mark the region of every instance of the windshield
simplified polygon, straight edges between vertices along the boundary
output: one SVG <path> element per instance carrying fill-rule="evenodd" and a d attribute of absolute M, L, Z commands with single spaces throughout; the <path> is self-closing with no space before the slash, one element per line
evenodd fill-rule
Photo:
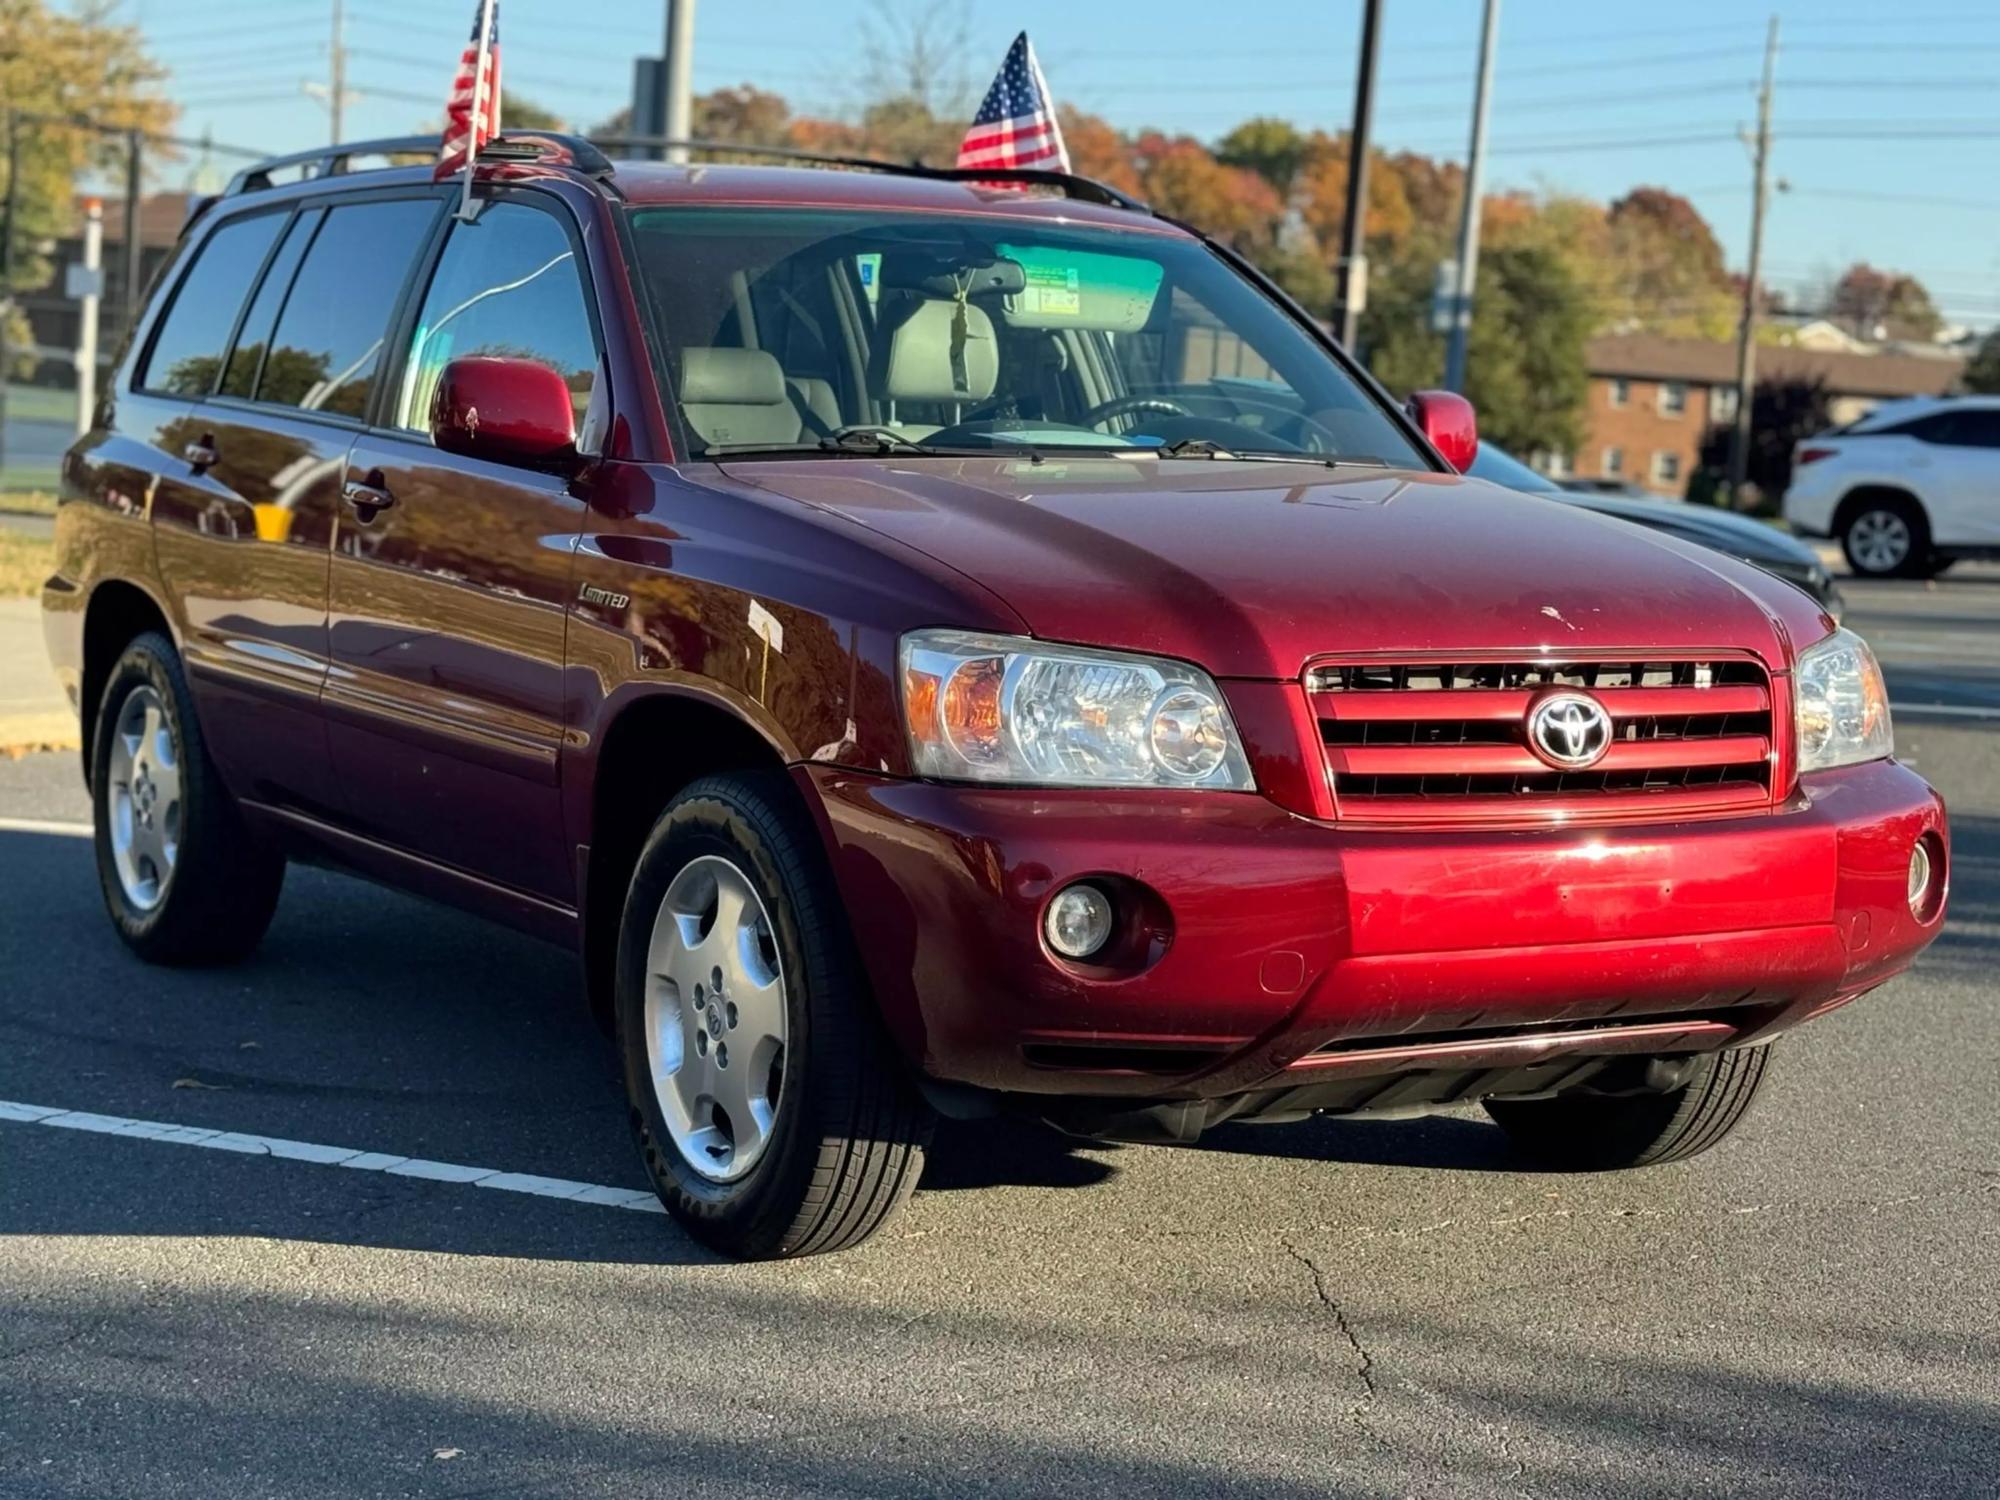
<path fill-rule="evenodd" d="M 1429 467 L 1395 422 L 1289 316 L 1198 242 L 1178 235 L 1083 228 L 1027 219 L 882 211 L 662 207 L 634 209 L 630 221 L 687 453 L 698 457 L 1059 448 L 1178 449 L 1190 453 L 1301 454 Z"/>

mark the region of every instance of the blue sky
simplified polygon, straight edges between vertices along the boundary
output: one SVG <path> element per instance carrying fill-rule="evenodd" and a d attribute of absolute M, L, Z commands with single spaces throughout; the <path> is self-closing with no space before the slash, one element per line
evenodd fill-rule
<path fill-rule="evenodd" d="M 1991 0 L 1909 0 L 1909 14 L 1862 0 L 1782 0 L 1774 169 L 1793 189 L 1774 198 L 1767 241 L 1767 279 L 1797 294 L 1856 258 L 1919 274 L 1952 318 L 1979 327 L 2000 320 L 2000 5 Z M 1673 6 L 1502 0 L 1489 184 L 1557 188 L 1606 200 L 1639 183 L 1660 184 L 1693 198 L 1739 266 L 1748 237 L 1750 164 L 1736 128 L 1750 125 L 1768 10 L 1736 0 L 1678 0 Z M 1351 118 L 1360 0 L 965 0 L 936 7 L 966 34 L 965 79 L 982 90 L 1016 29 L 1029 29 L 1054 92 L 1123 126 L 1151 125 L 1210 138 L 1255 113 L 1338 130 Z M 315 144 L 327 134 L 325 107 L 300 91 L 301 81 L 326 77 L 329 0 L 123 0 L 169 66 L 188 132 L 278 150 Z M 872 0 L 700 0 L 696 87 L 752 82 L 786 95 L 798 109 L 837 113 L 860 97 Z M 629 94 L 631 56 L 660 46 L 661 0 L 503 0 L 507 86 L 587 125 L 612 112 Z M 1376 123 L 1379 143 L 1459 159 L 1466 149 L 1480 0 L 1387 0 Z M 349 0 L 350 83 L 365 97 L 349 111 L 348 135 L 397 133 L 435 116 L 473 9 L 471 0 Z M 889 0 L 889 9 L 909 17 L 936 0 Z"/>

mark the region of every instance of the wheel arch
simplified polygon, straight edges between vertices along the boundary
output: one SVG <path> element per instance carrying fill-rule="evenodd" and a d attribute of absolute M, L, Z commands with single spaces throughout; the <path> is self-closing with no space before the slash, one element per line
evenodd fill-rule
<path fill-rule="evenodd" d="M 153 629 L 176 641 L 167 611 L 147 589 L 126 579 L 107 579 L 92 589 L 84 616 L 79 691 L 80 742 L 85 779 L 89 784 L 99 700 L 112 666 L 132 639 Z"/>
<path fill-rule="evenodd" d="M 1906 487 L 1889 483 L 1869 482 L 1854 485 L 1846 491 L 1834 509 L 1830 525 L 1831 535 L 1842 536 L 1854 517 L 1867 505 L 1892 500 L 1904 503 L 1913 508 L 1928 534 L 1930 529 L 1929 512 L 1920 496 Z"/>
<path fill-rule="evenodd" d="M 632 869 L 658 815 L 679 791 L 702 776 L 735 772 L 770 772 L 790 789 L 788 795 L 804 799 L 787 770 L 793 758 L 767 729 L 711 696 L 664 686 L 629 698 L 604 724 L 596 741 L 582 842 L 590 853 L 581 874 L 582 942 L 589 1002 L 594 1016 L 609 1029 L 619 922 Z"/>

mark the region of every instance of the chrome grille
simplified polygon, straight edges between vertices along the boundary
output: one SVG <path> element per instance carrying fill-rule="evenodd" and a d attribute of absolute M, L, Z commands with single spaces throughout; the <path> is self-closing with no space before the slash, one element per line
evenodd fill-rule
<path fill-rule="evenodd" d="M 1571 815 L 1642 816 L 1769 803 L 1773 785 L 1772 693 L 1765 670 L 1749 660 L 1637 660 L 1579 662 L 1495 661 L 1398 663 L 1364 662 L 1315 665 L 1305 677 L 1341 819 L 1456 820 L 1561 813 Z M 1612 718 L 1611 744 L 1600 761 L 1585 769 L 1561 769 L 1547 763 L 1528 745 L 1527 718 L 1541 695 L 1564 688 L 1594 697 Z"/>

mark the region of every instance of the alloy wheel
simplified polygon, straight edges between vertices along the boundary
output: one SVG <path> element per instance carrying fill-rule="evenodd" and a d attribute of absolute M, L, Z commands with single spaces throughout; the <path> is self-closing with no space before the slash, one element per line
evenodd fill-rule
<path fill-rule="evenodd" d="M 182 825 L 181 755 L 172 724 L 156 689 L 142 684 L 128 695 L 120 710 L 109 755 L 109 834 L 114 866 L 126 898 L 140 911 L 152 911 L 164 900 L 179 857 Z"/>
<path fill-rule="evenodd" d="M 1848 539 L 1855 561 L 1869 572 L 1891 573 L 1903 565 L 1909 556 L 1913 540 L 1908 522 L 1894 511 L 1874 510 L 1857 517 L 1851 526 Z"/>
<path fill-rule="evenodd" d="M 685 1164 L 699 1176 L 715 1184 L 737 1181 L 753 1168 L 769 1144 L 776 1124 L 788 1034 L 787 991 L 770 918 L 754 886 L 736 863 L 719 856 L 701 856 L 677 872 L 662 900 L 649 942 L 644 1007 L 645 1036 L 651 1082 L 662 1119 Z"/>

